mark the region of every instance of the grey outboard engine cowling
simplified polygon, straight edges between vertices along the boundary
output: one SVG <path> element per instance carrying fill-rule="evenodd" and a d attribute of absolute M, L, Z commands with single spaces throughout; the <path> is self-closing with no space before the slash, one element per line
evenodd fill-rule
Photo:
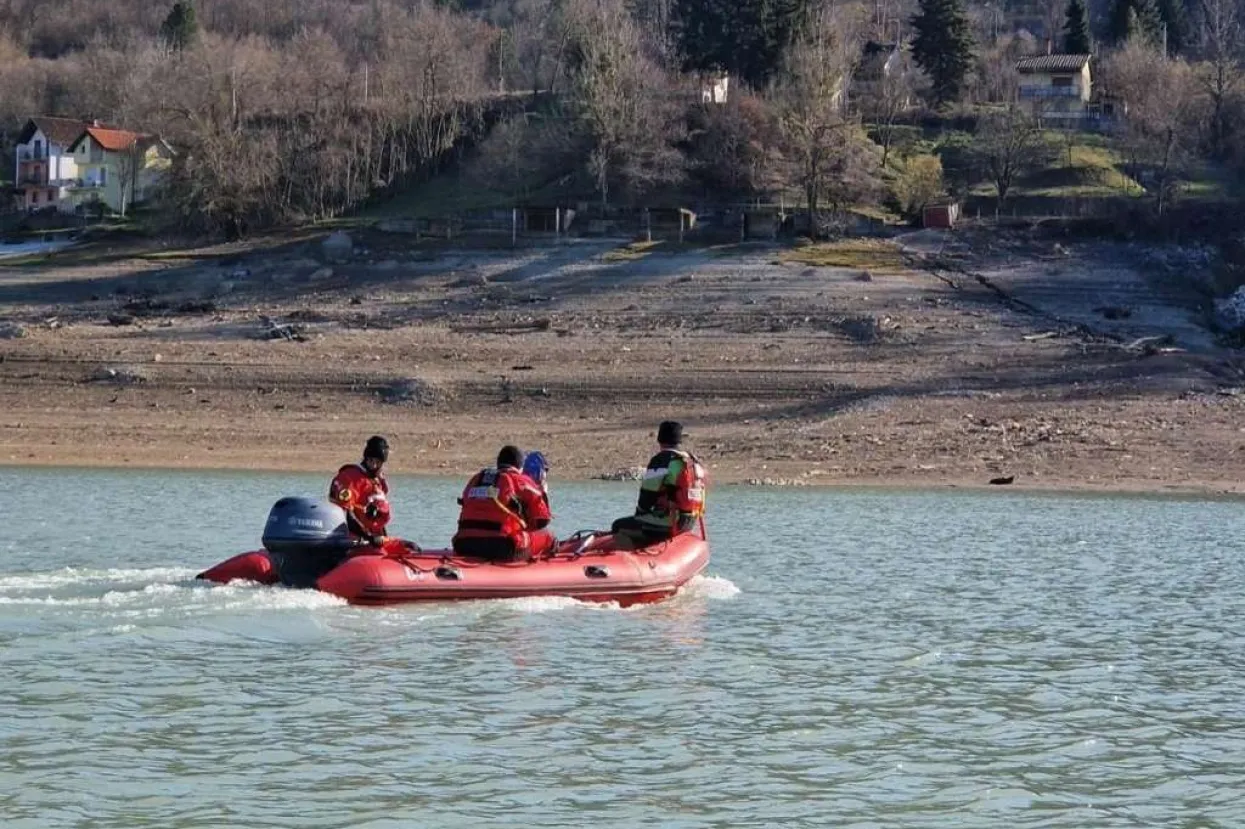
<path fill-rule="evenodd" d="M 345 512 L 338 506 L 325 500 L 303 497 L 285 497 L 276 502 L 270 510 L 261 541 L 276 566 L 281 583 L 297 587 L 313 587 L 316 580 L 343 560 L 354 545 L 349 529 Z"/>

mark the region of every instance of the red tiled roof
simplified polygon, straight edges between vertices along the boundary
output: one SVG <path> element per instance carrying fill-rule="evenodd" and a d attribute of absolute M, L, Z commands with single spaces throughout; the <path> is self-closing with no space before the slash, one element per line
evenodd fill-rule
<path fill-rule="evenodd" d="M 120 130 L 97 127 L 89 127 L 84 131 L 99 144 L 104 150 L 118 152 L 130 149 L 142 136 L 136 133 L 124 130 Z"/>

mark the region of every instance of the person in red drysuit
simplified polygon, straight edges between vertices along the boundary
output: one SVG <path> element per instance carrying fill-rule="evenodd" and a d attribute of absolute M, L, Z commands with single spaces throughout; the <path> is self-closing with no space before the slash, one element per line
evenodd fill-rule
<path fill-rule="evenodd" d="M 389 486 L 382 470 L 390 451 L 385 437 L 373 436 L 367 441 L 361 463 L 342 466 L 330 485 L 329 498 L 346 512 L 348 523 L 353 534 L 375 546 L 381 546 L 384 542 L 386 528 L 391 518 L 390 507 L 388 499 Z"/>
<path fill-rule="evenodd" d="M 547 555 L 556 547 L 556 539 L 547 528 L 552 519 L 547 496 L 542 486 L 522 471 L 524 454 L 515 446 L 504 446 L 498 454 L 496 468 L 483 469 L 469 481 L 459 499 L 461 509 L 457 532 L 452 541 L 453 550 L 460 555 L 492 561 L 518 561 Z"/>

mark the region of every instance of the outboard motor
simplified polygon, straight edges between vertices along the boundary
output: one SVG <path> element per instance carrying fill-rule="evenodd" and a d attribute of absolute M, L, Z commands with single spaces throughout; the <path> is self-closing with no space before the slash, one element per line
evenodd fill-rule
<path fill-rule="evenodd" d="M 276 502 L 270 510 L 262 538 L 262 544 L 273 560 L 282 584 L 295 587 L 313 587 L 318 578 L 344 561 L 354 542 L 350 535 L 346 514 L 340 507 L 328 501 L 304 497 L 285 497 Z"/>

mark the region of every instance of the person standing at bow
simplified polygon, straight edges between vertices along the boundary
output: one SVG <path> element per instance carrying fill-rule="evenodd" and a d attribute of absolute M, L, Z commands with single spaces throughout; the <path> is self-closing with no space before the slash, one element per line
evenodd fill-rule
<path fill-rule="evenodd" d="M 383 436 L 373 436 L 366 442 L 361 463 L 342 466 L 330 485 L 329 498 L 346 512 L 348 523 L 353 534 L 375 546 L 380 546 L 384 543 L 386 529 L 391 517 L 390 506 L 388 499 L 389 486 L 382 469 L 389 458 L 389 445 Z"/>

